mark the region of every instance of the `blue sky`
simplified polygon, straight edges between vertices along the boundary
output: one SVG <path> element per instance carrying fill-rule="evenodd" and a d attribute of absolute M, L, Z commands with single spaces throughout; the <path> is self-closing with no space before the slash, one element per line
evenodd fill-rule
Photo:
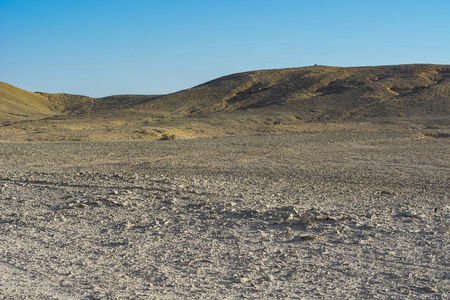
<path fill-rule="evenodd" d="M 308 66 L 315 64 L 338 66 L 354 66 L 420 63 L 450 64 L 450 0 L 409 1 L 321 0 L 251 0 L 227 1 L 123 0 L 0 0 L 0 80 L 30 91 L 61 92 L 87 95 L 97 97 L 126 93 L 141 94 L 157 94 L 173 92 L 191 87 L 215 78 L 233 73 L 253 70 Z"/>

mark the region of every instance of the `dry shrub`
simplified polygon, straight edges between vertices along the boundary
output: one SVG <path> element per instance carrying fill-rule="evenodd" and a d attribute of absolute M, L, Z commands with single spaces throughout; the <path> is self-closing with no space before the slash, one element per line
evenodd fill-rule
<path fill-rule="evenodd" d="M 446 138 L 450 137 L 450 134 L 448 133 L 447 133 L 440 131 L 436 131 L 434 132 L 429 132 L 425 133 L 425 136 L 436 138 Z"/>
<path fill-rule="evenodd" d="M 178 137 L 174 134 L 163 134 L 160 139 L 161 140 L 176 140 L 177 138 Z"/>
<path fill-rule="evenodd" d="M 148 129 L 141 129 L 143 130 L 139 130 L 135 131 L 137 132 L 144 135 L 152 136 L 156 136 L 158 134 L 152 130 Z"/>
<path fill-rule="evenodd" d="M 433 131 L 435 132 L 430 132 L 420 133 L 413 137 L 413 139 L 418 140 L 424 139 L 427 138 L 449 138 L 450 136 L 450 134 L 440 131 Z"/>

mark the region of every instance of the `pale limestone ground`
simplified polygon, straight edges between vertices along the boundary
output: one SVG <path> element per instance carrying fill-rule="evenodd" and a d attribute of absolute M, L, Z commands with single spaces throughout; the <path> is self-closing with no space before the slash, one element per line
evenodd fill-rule
<path fill-rule="evenodd" d="M 332 298 L 341 299 L 445 299 L 450 297 L 449 233 L 450 217 L 449 190 L 450 166 L 448 138 L 418 137 L 408 132 L 331 132 L 231 137 L 191 140 L 116 142 L 0 143 L 0 296 L 5 298 L 30 299 L 278 299 Z"/>

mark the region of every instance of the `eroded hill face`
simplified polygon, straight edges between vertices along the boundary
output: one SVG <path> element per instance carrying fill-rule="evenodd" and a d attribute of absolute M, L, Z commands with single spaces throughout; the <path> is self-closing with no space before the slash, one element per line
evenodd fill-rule
<path fill-rule="evenodd" d="M 343 68 L 320 66 L 287 69 L 254 71 L 230 75 L 213 80 L 192 88 L 167 95 L 122 95 L 99 98 L 66 94 L 31 93 L 3 83 L 0 86 L 0 119 L 14 135 L 36 133 L 31 140 L 45 135 L 48 140 L 72 139 L 83 140 L 157 139 L 172 132 L 183 138 L 243 134 L 256 134 L 329 130 L 357 129 L 374 126 L 396 126 L 400 128 L 448 128 L 450 124 L 450 65 L 400 65 L 393 66 Z"/>
<path fill-rule="evenodd" d="M 217 79 L 187 90 L 165 96 L 138 106 L 138 108 L 151 111 L 169 112 L 174 115 L 189 115 L 201 112 L 226 111 L 252 109 L 270 109 L 290 112 L 306 122 L 321 120 L 331 121 L 380 117 L 405 116 L 444 116 L 450 114 L 450 67 L 431 65 L 403 65 L 397 66 L 338 68 L 318 66 L 301 68 L 276 70 L 264 70 L 231 75 Z"/>

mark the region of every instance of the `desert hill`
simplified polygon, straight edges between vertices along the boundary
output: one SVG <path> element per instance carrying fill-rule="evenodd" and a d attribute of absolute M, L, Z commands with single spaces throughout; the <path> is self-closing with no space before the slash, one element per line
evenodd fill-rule
<path fill-rule="evenodd" d="M 340 120 L 398 116 L 421 117 L 427 115 L 433 118 L 440 116 L 448 116 L 450 112 L 450 66 L 436 65 L 401 65 L 397 66 L 365 67 L 344 68 L 320 66 L 274 70 L 263 70 L 230 75 L 208 82 L 193 88 L 157 98 L 136 107 L 150 111 L 169 112 L 174 115 L 191 114 L 203 112 L 226 111 L 250 109 L 267 109 L 292 112 L 297 118 L 305 121 L 326 120 Z"/>
<path fill-rule="evenodd" d="M 13 116 L 26 115 L 33 117 L 75 113 L 80 114 L 129 109 L 137 111 L 146 111 L 150 113 L 168 114 L 174 117 L 204 113 L 252 109 L 265 109 L 291 112 L 299 119 L 304 121 L 356 119 L 404 115 L 409 116 L 448 116 L 450 112 L 450 66 L 442 65 L 417 65 L 355 67 L 349 68 L 318 66 L 273 70 L 262 70 L 229 75 L 205 83 L 189 89 L 166 95 L 120 95 L 101 98 L 67 94 L 31 93 L 4 83 L 0 84 L 0 113 Z"/>
<path fill-rule="evenodd" d="M 0 121 L 22 121 L 43 119 L 52 117 L 77 114 L 77 115 L 89 113 L 104 113 L 111 110 L 114 111 L 131 108 L 143 102 L 149 101 L 159 95 L 117 95 L 100 98 L 93 98 L 88 96 L 60 93 L 30 92 L 0 81 Z"/>
<path fill-rule="evenodd" d="M 51 93 L 37 92 L 37 94 L 44 96 L 51 102 L 53 110 L 63 114 L 79 114 L 100 112 L 104 113 L 110 110 L 119 110 L 131 108 L 143 102 L 147 102 L 159 95 L 117 95 L 100 98 L 93 98 L 88 96 L 60 93 L 53 94 Z"/>
<path fill-rule="evenodd" d="M 23 90 L 3 82 L 0 82 L 0 121 L 19 120 L 38 119 L 53 116 L 57 114 L 52 108 L 50 103 L 47 98 L 41 95 Z"/>
<path fill-rule="evenodd" d="M 34 134 L 31 140 L 43 135 L 48 139 L 87 139 L 94 140 L 159 138 L 168 133 L 175 133 L 179 136 L 188 137 L 280 132 L 305 131 L 305 126 L 319 126 L 322 131 L 327 126 L 333 130 L 353 124 L 355 128 L 361 128 L 361 124 L 369 126 L 395 126 L 403 128 L 423 128 L 436 127 L 447 128 L 450 124 L 450 65 L 415 64 L 371 67 L 353 67 L 349 68 L 321 66 L 245 72 L 221 77 L 186 90 L 166 95 L 119 95 L 100 98 L 68 94 L 32 93 L 4 83 L 0 83 L 0 124 L 4 124 L 15 137 L 21 132 L 25 135 Z M 270 128 L 266 125 L 283 125 Z"/>

